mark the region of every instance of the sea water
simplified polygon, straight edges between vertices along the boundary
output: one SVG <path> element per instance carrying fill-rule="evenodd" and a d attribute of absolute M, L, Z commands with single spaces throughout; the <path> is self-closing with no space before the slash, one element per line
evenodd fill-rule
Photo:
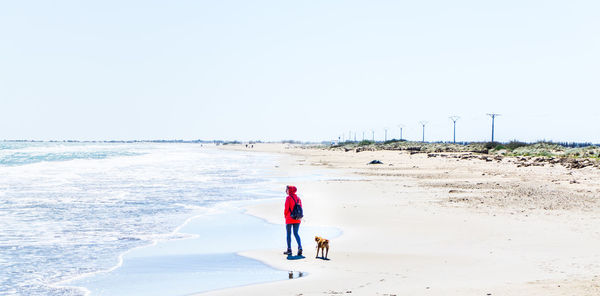
<path fill-rule="evenodd" d="M 289 280 L 288 271 L 273 269 L 258 261 L 238 255 L 237 252 L 254 249 L 277 248 L 275 252 L 280 254 L 285 245 L 285 231 L 283 226 L 268 223 L 261 219 L 241 213 L 238 207 L 225 205 L 215 212 L 190 219 L 178 232 L 184 234 L 191 234 L 191 238 L 161 241 L 156 244 L 135 249 L 123 255 L 122 265 L 108 272 L 100 272 L 92 275 L 69 281 L 63 284 L 83 287 L 93 295 L 122 296 L 139 296 L 188 295 L 206 291 L 279 280 Z M 303 243 L 312 246 L 311 242 L 315 233 L 331 238 L 340 234 L 337 229 L 318 227 L 303 227 L 300 233 Z M 297 277 L 299 271 L 294 271 Z"/>
<path fill-rule="evenodd" d="M 192 216 L 208 216 L 215 205 L 229 201 L 250 200 L 273 197 L 281 193 L 273 189 L 273 184 L 265 170 L 274 165 L 275 157 L 264 154 L 223 151 L 198 144 L 146 143 L 41 143 L 0 142 L 0 295 L 82 295 L 91 289 L 72 284 L 89 285 L 92 289 L 102 284 L 102 280 L 112 276 L 111 283 L 119 283 L 119 276 L 133 270 L 144 271 L 152 278 L 152 262 L 161 260 L 161 253 L 141 261 L 139 253 L 127 259 L 125 252 L 157 242 L 180 242 L 194 237 L 193 231 L 174 231 Z M 169 259 L 175 272 L 167 273 L 184 280 L 192 275 L 196 280 L 204 274 L 210 280 L 210 275 L 200 267 L 211 261 L 235 262 L 234 271 L 250 268 L 264 274 L 261 280 L 271 280 L 281 276 L 260 263 L 229 253 L 198 255 L 192 258 L 184 252 Z M 239 283 L 250 283 L 257 279 L 248 279 Z M 181 262 L 191 263 L 182 268 Z M 186 270 L 194 273 L 183 276 Z M 233 265 L 219 264 L 225 268 Z M 69 285 L 58 284 L 72 281 Z"/>

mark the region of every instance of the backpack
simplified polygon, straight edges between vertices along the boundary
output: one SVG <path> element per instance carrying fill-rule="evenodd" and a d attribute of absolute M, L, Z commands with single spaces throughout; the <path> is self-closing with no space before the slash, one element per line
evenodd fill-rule
<path fill-rule="evenodd" d="M 299 219 L 303 218 L 303 210 L 301 205 L 299 205 L 297 201 L 292 197 L 293 201 L 294 199 L 295 204 L 293 208 L 290 213 L 291 218 L 295 220 L 299 220 Z"/>

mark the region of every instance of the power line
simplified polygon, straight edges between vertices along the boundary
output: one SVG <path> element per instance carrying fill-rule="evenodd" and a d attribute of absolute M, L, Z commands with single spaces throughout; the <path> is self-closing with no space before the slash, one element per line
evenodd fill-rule
<path fill-rule="evenodd" d="M 494 130 L 495 118 L 496 116 L 500 116 L 502 114 L 490 113 L 486 114 L 492 118 L 492 129 L 491 142 L 494 142 Z"/>
<path fill-rule="evenodd" d="M 384 142 L 388 141 L 387 140 L 387 128 L 383 129 L 385 130 Z"/>
<path fill-rule="evenodd" d="M 403 134 L 403 129 L 404 125 L 402 124 L 398 125 L 398 126 L 400 129 L 400 139 L 402 142 Z"/>
<path fill-rule="evenodd" d="M 419 122 L 422 126 L 422 142 L 425 142 L 425 125 L 429 122 L 425 121 L 421 121 Z"/>
<path fill-rule="evenodd" d="M 453 122 L 453 143 L 456 143 L 456 121 L 461 117 L 457 116 L 451 116 L 449 117 Z"/>

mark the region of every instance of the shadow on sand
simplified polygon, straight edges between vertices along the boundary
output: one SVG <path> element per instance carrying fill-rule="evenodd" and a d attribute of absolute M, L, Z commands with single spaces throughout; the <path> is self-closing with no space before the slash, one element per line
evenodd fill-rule
<path fill-rule="evenodd" d="M 314 257 L 317 259 L 321 259 L 327 261 L 331 260 L 329 258 L 319 257 Z"/>
<path fill-rule="evenodd" d="M 296 260 L 303 259 L 306 257 L 302 255 L 297 256 L 289 255 L 287 256 L 287 260 Z"/>

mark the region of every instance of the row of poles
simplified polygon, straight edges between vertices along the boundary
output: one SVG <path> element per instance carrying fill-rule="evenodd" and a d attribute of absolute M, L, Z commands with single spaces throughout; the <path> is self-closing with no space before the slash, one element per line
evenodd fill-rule
<path fill-rule="evenodd" d="M 494 138 L 495 118 L 501 115 L 496 113 L 488 113 L 487 115 L 491 117 L 492 121 L 491 134 L 491 141 L 494 142 Z M 453 115 L 448 118 L 453 122 L 453 143 L 456 143 L 456 123 L 461 117 Z M 428 122 L 426 121 L 420 121 L 419 123 L 422 127 L 422 142 L 425 142 L 425 127 Z M 404 125 L 397 125 L 400 129 L 400 140 L 403 140 L 403 131 Z M 375 142 L 375 130 L 371 130 L 372 136 L 372 141 Z M 352 138 L 352 131 L 349 131 L 347 142 Z M 387 141 L 387 133 L 388 129 L 386 127 L 384 141 Z M 338 136 L 338 142 L 341 142 L 344 136 L 345 135 Z M 365 141 L 365 133 L 363 130 L 362 135 L 362 140 Z M 354 132 L 354 140 L 356 143 L 356 132 Z"/>

